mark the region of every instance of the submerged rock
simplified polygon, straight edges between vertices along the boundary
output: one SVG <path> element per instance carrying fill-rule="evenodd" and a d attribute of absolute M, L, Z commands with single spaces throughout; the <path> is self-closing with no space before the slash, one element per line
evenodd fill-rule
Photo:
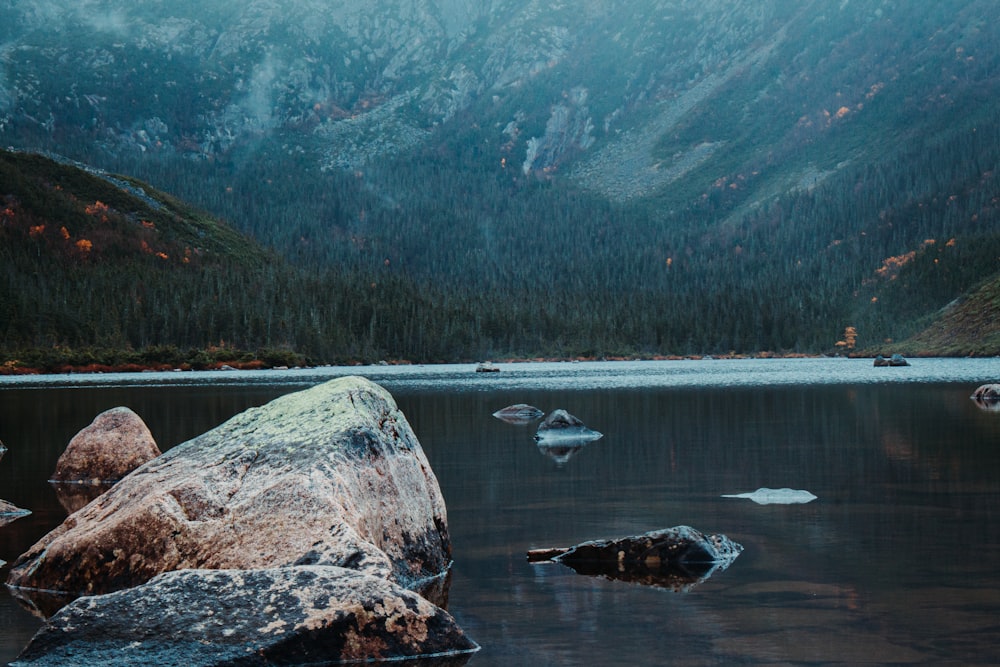
<path fill-rule="evenodd" d="M 578 418 L 562 409 L 557 409 L 549 414 L 538 427 L 535 437 L 538 441 L 559 439 L 560 440 L 572 440 L 582 442 L 587 442 L 599 439 L 604 436 L 600 432 L 590 429 Z"/>
<path fill-rule="evenodd" d="M 8 450 L 7 449 L 4 445 L 2 441 L 0 441 L 0 459 L 2 459 L 4 455 Z"/>
<path fill-rule="evenodd" d="M 526 424 L 542 417 L 545 413 L 538 408 L 530 405 L 521 403 L 508 406 L 493 413 L 492 416 L 508 423 L 517 424 Z"/>
<path fill-rule="evenodd" d="M 725 494 L 720 497 L 727 498 L 736 498 L 749 499 L 758 504 L 764 505 L 773 504 L 804 504 L 816 499 L 818 497 L 805 490 L 798 490 L 787 488 L 773 489 L 762 487 L 753 492 L 737 494 Z"/>
<path fill-rule="evenodd" d="M 335 566 L 297 566 L 258 570 L 187 570 L 165 573 L 138 587 L 107 595 L 78 598 L 47 621 L 12 666 L 100 665 L 104 667 L 129 667 L 135 665 L 182 665 L 189 667 L 252 665 L 309 665 L 396 660 L 423 657 L 456 656 L 455 664 L 461 664 L 480 647 L 466 637 L 449 614 L 412 592 L 385 580 Z"/>
<path fill-rule="evenodd" d="M 527 559 L 532 562 L 552 561 L 563 564 L 582 574 L 670 589 L 676 591 L 687 590 L 710 577 L 713 573 L 724 570 L 743 552 L 743 546 L 722 535 L 706 534 L 684 525 L 666 529 L 648 532 L 641 535 L 611 540 L 588 541 L 569 548 L 531 550 Z"/>
<path fill-rule="evenodd" d="M 65 520 L 15 561 L 8 579 L 9 586 L 71 593 L 77 595 L 106 593 L 142 584 L 162 572 L 184 569 L 253 569 L 292 565 L 330 565 L 348 567 L 417 590 L 444 590 L 441 582 L 449 570 L 451 547 L 444 501 L 427 459 L 409 424 L 387 391 L 364 378 L 347 376 L 281 398 L 238 415 L 218 427 L 171 450 L 129 474 L 105 494 Z"/>
<path fill-rule="evenodd" d="M 576 456 L 592 440 L 576 440 L 569 438 L 556 438 L 548 440 L 536 440 L 536 446 L 541 453 L 554 461 L 557 466 L 563 466 L 572 458 Z"/>
<path fill-rule="evenodd" d="M 143 464 L 155 458 L 161 454 L 147 426 L 139 416 L 127 407 L 116 407 L 99 414 L 92 423 L 74 436 L 57 462 L 51 482 L 79 482 L 97 484 L 118 481 Z"/>

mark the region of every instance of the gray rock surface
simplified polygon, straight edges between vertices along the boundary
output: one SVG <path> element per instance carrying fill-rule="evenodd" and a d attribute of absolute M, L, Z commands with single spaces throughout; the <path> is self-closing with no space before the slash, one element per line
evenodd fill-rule
<path fill-rule="evenodd" d="M 118 481 L 136 468 L 161 454 L 149 429 L 140 417 L 128 407 L 116 407 L 101 413 L 92 422 L 73 437 L 57 462 L 51 481 L 62 482 L 82 482 L 95 484 Z"/>
<path fill-rule="evenodd" d="M 535 436 L 536 440 L 540 441 L 556 439 L 567 439 L 584 442 L 600 439 L 604 434 L 587 427 L 580 419 L 563 409 L 557 409 L 548 414 L 538 427 Z"/>
<path fill-rule="evenodd" d="M 479 647 L 465 636 L 449 614 L 412 592 L 390 582 L 342 568 L 321 566 L 297 566 L 259 570 L 187 570 L 165 573 L 136 588 L 106 595 L 79 598 L 58 612 L 32 640 L 13 665 L 26 666 L 100 665 L 106 667 L 144 665 L 197 667 L 251 665 L 313 665 L 452 655 L 458 664 Z"/>
<path fill-rule="evenodd" d="M 437 481 L 414 433 L 388 392 L 366 379 L 347 376 L 281 398 L 238 415 L 218 427 L 171 450 L 129 474 L 105 494 L 71 516 L 14 562 L 7 582 L 10 586 L 85 595 L 106 593 L 142 584 L 160 573 L 182 569 L 257 569 L 297 564 L 344 566 L 418 590 L 439 584 L 449 569 L 451 549 L 445 506 Z"/>

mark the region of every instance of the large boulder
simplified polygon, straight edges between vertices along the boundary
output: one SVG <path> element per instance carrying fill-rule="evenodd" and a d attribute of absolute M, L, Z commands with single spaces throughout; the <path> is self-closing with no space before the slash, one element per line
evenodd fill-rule
<path fill-rule="evenodd" d="M 321 566 L 294 566 L 260 570 L 185 570 L 162 574 L 138 587 L 107 595 L 79 598 L 53 616 L 12 665 L 26 666 L 100 665 L 104 667 L 130 667 L 134 665 L 182 665 L 189 667 L 357 663 L 431 656 L 454 656 L 455 664 L 461 664 L 479 647 L 465 636 L 449 614 L 415 594 L 388 581 L 341 568 Z"/>
<path fill-rule="evenodd" d="M 139 416 L 127 407 L 117 407 L 98 414 L 92 423 L 74 436 L 57 462 L 52 478 L 53 482 L 80 482 L 96 484 L 118 481 L 143 464 L 162 454 L 147 426 Z"/>
<path fill-rule="evenodd" d="M 439 588 L 449 569 L 451 549 L 444 499 L 424 453 L 407 421 L 387 391 L 362 377 L 347 377 L 279 398 L 264 406 L 247 410 L 207 433 L 174 448 L 130 473 L 102 496 L 72 515 L 15 561 L 8 577 L 9 586 L 85 595 L 106 593 L 142 584 L 160 573 L 182 569 L 254 569 L 293 565 L 329 565 L 347 567 L 420 591 Z"/>

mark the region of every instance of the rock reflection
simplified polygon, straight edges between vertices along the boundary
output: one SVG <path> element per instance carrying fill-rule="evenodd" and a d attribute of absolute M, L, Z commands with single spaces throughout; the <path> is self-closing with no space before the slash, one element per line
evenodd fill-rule
<path fill-rule="evenodd" d="M 542 440 L 536 441 L 536 446 L 540 452 L 551 459 L 559 466 L 565 465 L 569 460 L 575 456 L 592 440 L 586 439 L 559 438 L 551 440 Z"/>
<path fill-rule="evenodd" d="M 113 483 L 102 483 L 98 484 L 58 482 L 50 481 L 60 504 L 68 514 L 72 514 L 102 495 L 112 488 Z"/>

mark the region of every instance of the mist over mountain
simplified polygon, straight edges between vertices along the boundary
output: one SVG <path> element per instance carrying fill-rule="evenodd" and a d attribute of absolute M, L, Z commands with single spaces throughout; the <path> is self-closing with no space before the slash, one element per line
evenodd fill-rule
<path fill-rule="evenodd" d="M 13 0 L 0 6 L 0 143 L 46 151 L 137 176 L 210 210 L 302 266 L 347 268 L 376 282 L 386 276 L 450 292 L 471 314 L 466 322 L 482 353 L 530 352 L 544 340 L 575 353 L 826 350 L 852 325 L 862 346 L 910 335 L 937 310 L 997 271 L 997 164 L 1000 157 L 1000 6 L 990 0 L 690 0 L 543 2 L 533 0 L 157 2 Z"/>

